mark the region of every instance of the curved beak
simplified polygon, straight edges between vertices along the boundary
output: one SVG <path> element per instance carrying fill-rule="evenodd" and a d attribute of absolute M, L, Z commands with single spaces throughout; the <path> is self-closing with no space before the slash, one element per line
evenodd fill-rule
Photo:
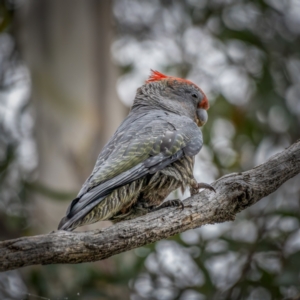
<path fill-rule="evenodd" d="M 206 110 L 201 108 L 199 108 L 198 110 L 197 108 L 196 115 L 196 122 L 199 127 L 203 126 L 207 121 L 208 119 L 208 115 Z"/>

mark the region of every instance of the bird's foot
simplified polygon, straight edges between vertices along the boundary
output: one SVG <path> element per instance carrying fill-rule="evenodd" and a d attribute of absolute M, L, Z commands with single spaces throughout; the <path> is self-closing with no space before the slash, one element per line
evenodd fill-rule
<path fill-rule="evenodd" d="M 210 185 L 206 183 L 198 183 L 190 189 L 190 190 L 192 196 L 197 194 L 199 193 L 199 189 L 201 189 L 201 188 L 210 190 L 216 193 L 216 190 Z"/>
<path fill-rule="evenodd" d="M 182 201 L 178 199 L 173 199 L 175 200 L 170 200 L 163 202 L 160 206 L 149 208 L 149 212 L 151 212 L 159 210 L 163 208 L 172 207 L 180 207 L 183 211 L 184 207 L 183 203 Z"/>

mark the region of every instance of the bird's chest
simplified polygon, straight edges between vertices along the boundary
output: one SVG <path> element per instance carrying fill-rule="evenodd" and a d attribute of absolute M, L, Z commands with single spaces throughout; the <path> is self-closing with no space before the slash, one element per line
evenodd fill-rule
<path fill-rule="evenodd" d="M 194 162 L 193 158 L 189 157 L 183 157 L 183 158 L 173 163 L 161 170 L 150 176 L 148 182 L 145 184 L 142 192 L 143 196 L 143 201 L 145 201 L 150 205 L 156 206 L 161 204 L 166 197 L 172 192 L 179 188 L 184 192 L 185 188 L 192 185 L 194 180 L 193 171 Z"/>
<path fill-rule="evenodd" d="M 173 179 L 178 182 L 185 187 L 191 185 L 191 183 L 194 179 L 193 173 L 194 163 L 194 157 L 190 157 L 184 156 L 184 157 L 174 162 L 159 172 L 163 173 L 162 174 L 162 175 L 170 177 L 171 181 Z"/>

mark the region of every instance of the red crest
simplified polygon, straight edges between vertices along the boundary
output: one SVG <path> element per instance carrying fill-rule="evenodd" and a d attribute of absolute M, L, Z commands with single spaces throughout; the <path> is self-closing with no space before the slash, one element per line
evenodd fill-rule
<path fill-rule="evenodd" d="M 151 69 L 151 74 L 146 82 L 147 83 L 151 82 L 158 81 L 168 78 L 170 76 L 167 76 L 157 71 Z"/>

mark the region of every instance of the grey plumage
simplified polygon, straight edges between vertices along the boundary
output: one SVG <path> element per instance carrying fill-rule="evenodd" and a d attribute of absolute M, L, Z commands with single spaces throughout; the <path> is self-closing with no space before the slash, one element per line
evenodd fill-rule
<path fill-rule="evenodd" d="M 110 220 L 117 222 L 126 219 L 131 219 L 148 212 L 152 208 L 160 205 L 169 193 L 180 187 L 183 191 L 187 186 L 197 189 L 197 183 L 193 176 L 193 158 L 200 150 L 203 144 L 202 133 L 195 123 L 196 109 L 206 97 L 200 89 L 188 82 L 179 83 L 181 89 L 186 88 L 179 95 L 172 93 L 178 82 L 169 80 L 169 82 L 153 82 L 147 83 L 139 89 L 132 109 L 130 113 L 101 152 L 98 158 L 93 171 L 82 187 L 76 199 L 73 200 L 68 209 L 66 215 L 60 223 L 59 229 L 70 230 L 82 225 L 104 220 Z M 184 99 L 185 94 L 189 95 L 193 92 L 198 94 L 198 102 L 190 98 Z"/>

